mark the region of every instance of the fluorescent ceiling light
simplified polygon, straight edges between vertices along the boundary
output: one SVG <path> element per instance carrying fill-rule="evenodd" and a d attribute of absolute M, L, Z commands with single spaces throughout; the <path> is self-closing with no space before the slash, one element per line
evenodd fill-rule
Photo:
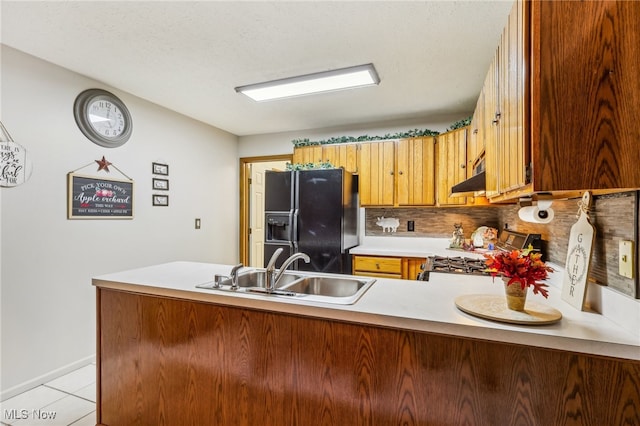
<path fill-rule="evenodd" d="M 261 101 L 300 96 L 310 94 L 376 85 L 381 82 L 372 63 L 358 66 L 305 75 L 238 87 L 235 88 L 236 92 L 242 93 L 256 101 Z"/>

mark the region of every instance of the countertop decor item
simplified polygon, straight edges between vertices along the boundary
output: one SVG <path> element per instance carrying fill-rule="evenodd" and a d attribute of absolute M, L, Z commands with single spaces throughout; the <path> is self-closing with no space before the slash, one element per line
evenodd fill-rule
<path fill-rule="evenodd" d="M 589 275 L 592 250 L 595 238 L 595 227 L 590 223 L 589 210 L 591 203 L 591 197 L 590 192 L 586 191 L 578 203 L 579 209 L 577 215 L 578 220 L 571 228 L 570 232 L 565 272 L 563 280 L 562 295 L 563 300 L 569 303 L 577 309 L 582 310 L 586 293 L 587 281 Z"/>
<path fill-rule="evenodd" d="M 530 301 L 526 310 L 517 310 L 509 309 L 505 303 L 503 297 L 499 295 L 479 294 L 470 294 L 468 295 L 458 296 L 455 300 L 455 304 L 461 310 L 471 315 L 486 319 L 507 323 L 527 325 L 544 325 L 554 323 L 562 319 L 562 313 L 556 309 L 542 304 Z"/>
<path fill-rule="evenodd" d="M 100 89 L 89 89 L 80 93 L 77 97 L 74 104 L 74 117 L 79 128 L 84 135 L 95 144 L 108 148 L 119 147 L 128 141 L 132 132 L 132 118 L 126 106 L 118 97 L 107 91 Z"/>
<path fill-rule="evenodd" d="M 507 297 L 507 305 L 509 309 L 523 311 L 526 298 L 526 292 L 531 286 L 535 295 L 539 293 L 548 298 L 547 284 L 540 282 L 548 277 L 548 273 L 554 271 L 541 260 L 542 254 L 531 249 L 525 249 L 523 250 L 501 251 L 494 254 L 485 254 L 487 269 L 494 278 L 498 276 L 502 277 L 505 283 L 505 289 Z"/>

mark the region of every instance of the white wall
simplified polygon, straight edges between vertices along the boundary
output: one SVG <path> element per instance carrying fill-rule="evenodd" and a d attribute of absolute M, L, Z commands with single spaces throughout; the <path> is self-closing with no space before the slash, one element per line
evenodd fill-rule
<path fill-rule="evenodd" d="M 235 264 L 238 257 L 238 160 L 237 137 L 10 48 L 2 45 L 2 99 L 1 120 L 15 141 L 26 148 L 33 162 L 33 174 L 25 184 L 12 188 L 0 188 L 1 220 L 1 379 L 2 399 L 33 384 L 38 376 L 48 377 L 92 360 L 96 346 L 95 291 L 91 284 L 91 276 L 175 260 L 187 260 Z M 135 216 L 133 220 L 66 220 L 66 175 L 76 169 L 88 175 L 121 177 L 113 167 L 111 173 L 98 172 L 94 161 L 103 156 L 135 181 Z M 78 129 L 73 118 L 73 103 L 79 92 L 92 87 L 109 89 L 126 103 L 133 117 L 133 133 L 128 143 L 110 150 L 91 143 Z M 168 163 L 170 172 L 170 207 L 151 207 L 151 163 L 155 161 Z M 195 217 L 202 218 L 202 230 L 194 230 Z"/>
<path fill-rule="evenodd" d="M 292 140 L 306 138 L 312 141 L 327 139 L 333 137 L 351 136 L 356 137 L 364 135 L 375 136 L 383 136 L 387 134 L 394 134 L 416 129 L 428 129 L 443 132 L 455 122 L 471 115 L 471 111 L 467 114 L 461 114 L 438 116 L 433 116 L 419 120 L 387 121 L 378 123 L 306 130 L 239 137 L 239 158 L 293 153 L 293 147 Z"/>

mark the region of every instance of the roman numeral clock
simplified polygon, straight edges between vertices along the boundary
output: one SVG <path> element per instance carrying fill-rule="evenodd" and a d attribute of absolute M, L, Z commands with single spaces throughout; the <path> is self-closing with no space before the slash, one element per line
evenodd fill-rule
<path fill-rule="evenodd" d="M 123 102 L 110 92 L 100 89 L 89 89 L 80 93 L 77 97 L 74 104 L 74 118 L 79 128 L 86 137 L 97 145 L 108 148 L 119 147 L 128 141 L 132 132 L 132 120 L 129 111 Z"/>

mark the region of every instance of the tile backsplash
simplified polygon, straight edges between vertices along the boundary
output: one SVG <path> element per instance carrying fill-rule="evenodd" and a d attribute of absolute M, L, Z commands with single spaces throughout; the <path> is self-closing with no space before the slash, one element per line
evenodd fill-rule
<path fill-rule="evenodd" d="M 554 220 L 548 224 L 536 224 L 525 222 L 518 218 L 518 205 L 507 205 L 479 207 L 425 208 L 367 208 L 365 212 L 365 235 L 371 236 L 418 237 L 451 237 L 456 223 L 462 223 L 465 238 L 470 238 L 472 231 L 481 226 L 487 226 L 503 229 L 506 225 L 510 229 L 520 232 L 541 234 L 544 244 L 543 249 L 546 259 L 559 265 L 565 265 L 571 226 L 577 221 L 578 203 L 579 199 L 555 200 L 552 206 L 555 213 Z M 638 191 L 595 197 L 590 212 L 591 223 L 596 227 L 596 237 L 591 260 L 590 280 L 613 288 L 626 295 L 637 297 L 637 278 L 629 279 L 618 274 L 618 248 L 620 240 L 633 240 L 637 246 Z M 397 218 L 400 224 L 395 233 L 383 232 L 382 228 L 376 225 L 378 217 Z M 407 230 L 408 221 L 414 221 L 415 229 L 412 233 Z"/>

